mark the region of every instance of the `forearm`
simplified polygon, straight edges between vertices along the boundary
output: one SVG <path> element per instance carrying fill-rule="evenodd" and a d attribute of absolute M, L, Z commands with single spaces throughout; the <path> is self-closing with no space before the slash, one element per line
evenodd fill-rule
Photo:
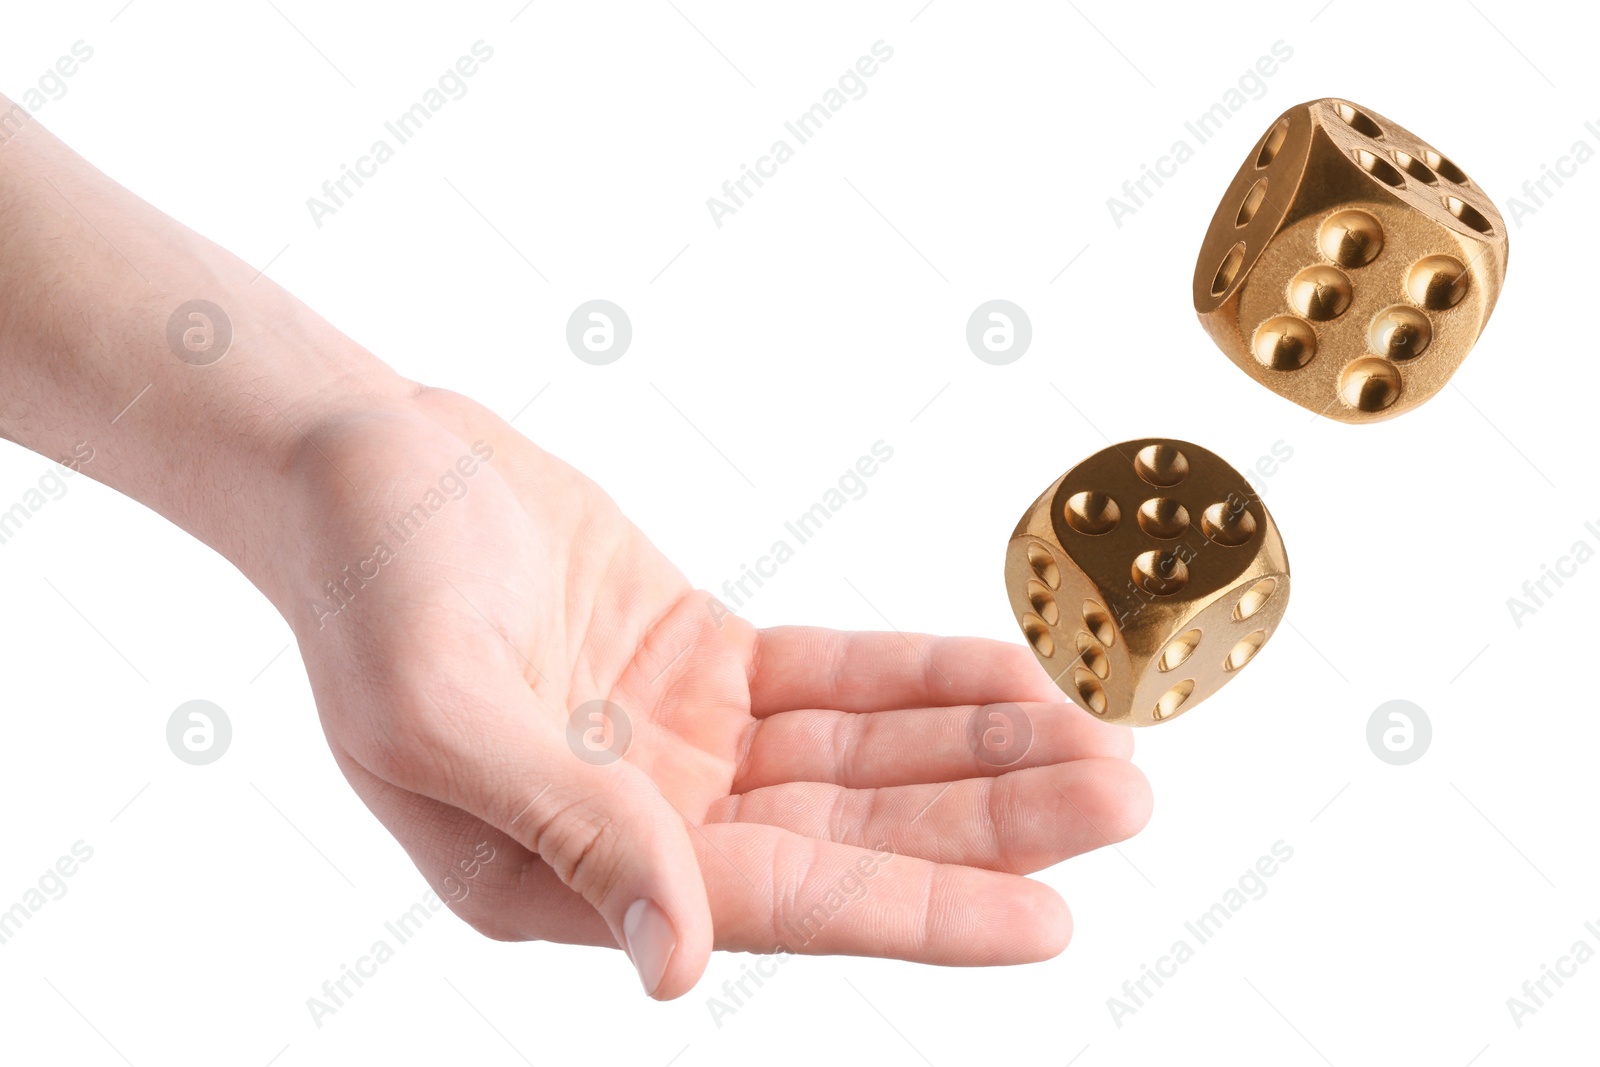
<path fill-rule="evenodd" d="M 257 271 L 141 200 L 88 164 L 8 101 L 0 101 L 0 209 L 0 435 L 57 460 L 94 450 L 84 472 L 158 511 L 252 573 L 252 557 L 266 550 L 250 538 L 274 516 L 273 488 L 314 427 L 348 407 L 403 398 L 416 389 Z M 222 309 L 222 316 L 179 317 L 177 346 L 169 343 L 169 322 L 182 305 L 202 299 Z"/>

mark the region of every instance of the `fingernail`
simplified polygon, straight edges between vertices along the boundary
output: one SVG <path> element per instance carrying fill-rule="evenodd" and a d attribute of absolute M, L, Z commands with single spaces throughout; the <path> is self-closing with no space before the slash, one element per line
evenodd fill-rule
<path fill-rule="evenodd" d="M 676 935 L 665 913 L 650 899 L 639 899 L 629 906 L 624 916 L 623 929 L 628 955 L 635 966 L 647 995 L 653 995 L 660 984 L 676 946 Z"/>

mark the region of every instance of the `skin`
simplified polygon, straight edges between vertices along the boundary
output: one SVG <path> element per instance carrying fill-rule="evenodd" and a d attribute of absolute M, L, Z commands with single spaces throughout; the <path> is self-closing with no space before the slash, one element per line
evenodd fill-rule
<path fill-rule="evenodd" d="M 950 965 L 1025 963 L 1059 954 L 1071 935 L 1070 913 L 1053 889 L 1023 876 L 1137 832 L 1150 814 L 1148 783 L 1130 763 L 1132 737 L 1069 706 L 1024 647 L 994 641 L 785 627 L 757 630 L 694 588 L 596 485 L 469 398 L 404 379 L 255 270 L 128 193 L 7 102 L 0 110 L 0 435 L 56 460 L 88 441 L 96 457 L 83 471 L 156 510 L 230 559 L 290 622 L 330 747 L 351 785 L 434 886 L 458 885 L 485 842 L 467 894 L 441 892 L 460 916 L 489 937 L 626 947 L 629 905 L 651 901 L 653 950 L 631 953 L 649 995 L 668 1000 L 691 989 L 714 949 L 872 955 Z M 167 319 L 180 304 L 201 297 L 223 307 L 235 334 L 225 358 L 204 367 L 179 360 L 166 343 Z M 580 757 L 567 738 L 573 708 L 606 699 L 632 734 L 624 758 L 604 764 Z M 1027 753 L 1004 768 L 979 758 L 972 730 L 998 704 L 1017 704 L 1033 730 Z M 443 502 L 412 537 L 395 538 L 393 523 L 434 492 Z M 351 569 L 372 577 L 348 583 L 342 607 L 324 594 Z M 374 573 L 374 547 L 390 549 Z"/>

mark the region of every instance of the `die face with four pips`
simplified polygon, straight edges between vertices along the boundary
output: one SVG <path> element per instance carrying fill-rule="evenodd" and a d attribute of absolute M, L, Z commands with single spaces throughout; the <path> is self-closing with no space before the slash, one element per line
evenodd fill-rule
<path fill-rule="evenodd" d="M 1508 246 L 1504 222 L 1491 200 L 1454 162 L 1393 121 L 1340 99 L 1322 99 L 1291 108 L 1272 124 L 1233 179 L 1205 236 L 1193 276 L 1193 303 L 1208 334 L 1242 370 L 1272 390 L 1312 411 L 1349 423 L 1378 421 L 1409 410 L 1438 392 L 1465 358 L 1487 322 L 1505 277 Z"/>
<path fill-rule="evenodd" d="M 1008 546 L 1005 573 L 1011 606 L 1038 660 L 1070 699 L 1100 719 L 1132 725 L 1151 725 L 1169 720 L 1219 689 L 1256 655 L 1275 629 L 1288 601 L 1289 573 L 1286 551 L 1274 522 L 1243 476 L 1214 454 L 1188 442 L 1144 438 L 1103 449 L 1070 469 L 1037 499 L 1018 523 Z"/>

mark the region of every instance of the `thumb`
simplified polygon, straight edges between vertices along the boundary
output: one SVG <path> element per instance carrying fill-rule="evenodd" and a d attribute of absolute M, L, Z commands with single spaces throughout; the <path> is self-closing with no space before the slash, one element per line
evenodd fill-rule
<path fill-rule="evenodd" d="M 689 825 L 646 772 L 624 758 L 632 743 L 634 724 L 626 709 L 608 700 L 596 699 L 578 703 L 568 715 L 564 737 L 538 739 L 546 780 L 502 829 L 540 856 L 567 886 L 580 894 L 603 917 L 635 966 L 646 994 L 666 1001 L 692 989 L 709 961 L 713 935 L 708 898 Z M 506 796 L 513 802 L 526 794 L 532 782 L 521 781 Z"/>
<path fill-rule="evenodd" d="M 577 703 L 569 712 L 550 706 L 517 677 L 502 685 L 482 677 L 467 686 L 451 686 L 445 701 L 436 676 L 426 711 L 404 717 L 399 733 L 406 740 L 382 745 L 369 769 L 397 785 L 463 809 L 499 829 L 537 855 L 605 920 L 618 945 L 625 949 L 647 994 L 662 1001 L 678 997 L 693 987 L 709 962 L 713 933 L 707 893 L 688 824 L 645 771 L 625 758 L 637 723 L 624 708 L 603 699 Z"/>

